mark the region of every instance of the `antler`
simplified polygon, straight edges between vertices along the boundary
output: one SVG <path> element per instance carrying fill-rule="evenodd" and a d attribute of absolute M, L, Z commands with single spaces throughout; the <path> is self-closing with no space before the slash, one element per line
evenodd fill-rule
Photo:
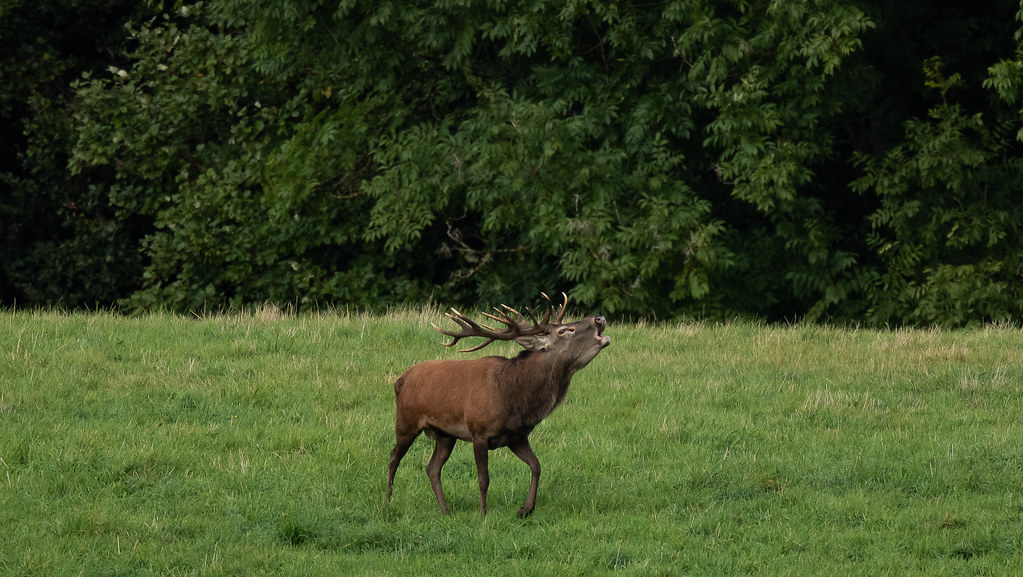
<path fill-rule="evenodd" d="M 483 343 L 467 349 L 460 349 L 459 352 L 472 352 L 480 349 L 497 340 L 505 341 L 516 339 L 520 337 L 542 334 L 550 331 L 553 305 L 550 299 L 545 293 L 540 293 L 547 302 L 547 309 L 543 320 L 538 323 L 531 310 L 527 309 L 532 321 L 532 326 L 526 323 L 524 316 L 518 311 L 506 305 L 501 305 L 504 310 L 494 307 L 496 315 L 486 312 L 482 312 L 483 316 L 507 325 L 507 329 L 500 329 L 484 324 L 478 323 L 467 317 L 454 308 L 445 315 L 461 327 L 461 331 L 451 331 L 445 330 L 432 323 L 433 328 L 445 335 L 452 337 L 453 341 L 441 344 L 448 347 L 454 346 L 460 339 L 470 337 L 481 337 L 486 339 Z M 568 296 L 563 293 L 564 300 L 552 324 L 561 324 L 568 304 Z"/>
<path fill-rule="evenodd" d="M 559 310 L 555 319 L 555 324 L 561 324 L 565 313 L 567 309 L 568 299 L 567 293 L 562 293 L 563 298 L 563 302 Z M 551 300 L 545 293 L 541 292 L 541 294 L 548 303 L 549 307 L 551 306 Z M 547 309 L 550 311 L 550 308 Z"/>

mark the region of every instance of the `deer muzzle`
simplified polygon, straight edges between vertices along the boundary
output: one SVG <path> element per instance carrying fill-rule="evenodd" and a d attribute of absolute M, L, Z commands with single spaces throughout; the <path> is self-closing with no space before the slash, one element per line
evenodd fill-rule
<path fill-rule="evenodd" d="M 607 324 L 606 319 L 602 316 L 596 316 L 594 320 L 596 327 L 596 332 L 595 336 L 602 348 L 610 345 L 610 337 L 606 336 L 602 334 Z"/>

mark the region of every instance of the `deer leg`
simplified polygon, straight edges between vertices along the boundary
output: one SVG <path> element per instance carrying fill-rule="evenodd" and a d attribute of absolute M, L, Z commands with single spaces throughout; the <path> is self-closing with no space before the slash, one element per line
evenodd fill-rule
<path fill-rule="evenodd" d="M 477 468 L 481 502 L 481 512 L 484 517 L 487 511 L 487 492 L 489 484 L 488 455 L 489 448 L 486 439 L 473 439 L 473 446 L 474 455 Z"/>
<path fill-rule="evenodd" d="M 396 435 L 396 443 L 391 452 L 390 456 L 386 495 L 386 499 L 389 501 L 391 497 L 393 481 L 396 471 L 401 461 L 418 435 L 418 432 L 413 434 L 409 434 L 398 431 Z"/>
<path fill-rule="evenodd" d="M 444 495 L 441 482 L 441 469 L 450 456 L 456 440 L 454 437 L 444 436 L 438 435 L 432 456 L 426 468 L 426 472 L 443 514 L 449 514 L 449 510 Z"/>
<path fill-rule="evenodd" d="M 541 469 L 538 458 L 535 455 L 527 438 L 524 438 L 520 441 L 510 444 L 509 447 L 513 452 L 517 456 L 529 466 L 531 473 L 530 485 L 527 500 L 517 513 L 520 518 L 524 518 L 532 513 L 535 507 L 536 496 Z"/>

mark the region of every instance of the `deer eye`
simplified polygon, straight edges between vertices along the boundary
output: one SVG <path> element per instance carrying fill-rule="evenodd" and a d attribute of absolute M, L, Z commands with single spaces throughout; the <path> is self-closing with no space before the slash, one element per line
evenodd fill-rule
<path fill-rule="evenodd" d="M 574 328 L 570 327 L 561 327 L 557 332 L 558 336 L 563 336 L 566 334 L 574 332 Z"/>

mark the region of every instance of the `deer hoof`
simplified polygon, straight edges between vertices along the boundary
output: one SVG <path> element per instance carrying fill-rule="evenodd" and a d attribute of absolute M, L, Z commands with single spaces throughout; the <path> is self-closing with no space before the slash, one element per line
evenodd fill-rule
<path fill-rule="evenodd" d="M 532 514 L 533 510 L 533 508 L 529 508 L 523 507 L 518 510 L 517 515 L 520 518 L 525 518 Z"/>

